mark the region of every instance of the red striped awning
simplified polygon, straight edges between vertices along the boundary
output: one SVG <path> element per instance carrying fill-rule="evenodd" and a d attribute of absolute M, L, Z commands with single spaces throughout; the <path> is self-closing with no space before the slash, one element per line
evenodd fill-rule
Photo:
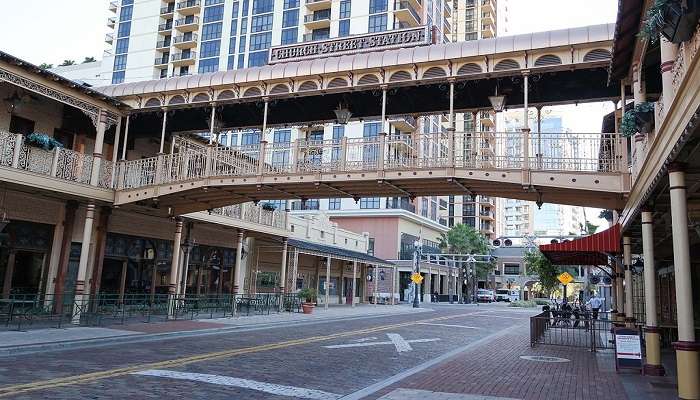
<path fill-rule="evenodd" d="M 608 262 L 608 254 L 619 254 L 621 251 L 620 242 L 621 238 L 620 229 L 620 225 L 616 224 L 607 230 L 591 235 L 566 242 L 549 244 L 539 246 L 540 251 L 555 265 L 606 265 Z"/>

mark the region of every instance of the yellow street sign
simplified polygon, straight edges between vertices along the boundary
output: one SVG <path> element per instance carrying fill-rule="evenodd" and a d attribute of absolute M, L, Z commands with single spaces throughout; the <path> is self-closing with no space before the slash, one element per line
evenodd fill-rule
<path fill-rule="evenodd" d="M 567 272 L 563 272 L 562 274 L 558 275 L 558 279 L 563 285 L 567 285 L 573 281 L 574 279 L 574 277 L 570 274 Z"/>
<path fill-rule="evenodd" d="M 411 276 L 411 280 L 415 283 L 418 284 L 422 283 L 422 282 L 424 278 L 419 274 L 421 273 L 417 273 L 413 272 Z"/>

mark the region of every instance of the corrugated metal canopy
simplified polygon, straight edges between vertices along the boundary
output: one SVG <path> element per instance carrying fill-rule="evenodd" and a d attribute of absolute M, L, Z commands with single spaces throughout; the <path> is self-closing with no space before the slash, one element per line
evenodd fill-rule
<path fill-rule="evenodd" d="M 358 261 L 368 264 L 388 266 L 394 265 L 390 262 L 367 254 L 338 247 L 314 243 L 296 239 L 289 239 L 288 245 L 298 249 L 303 252 L 305 250 L 315 255 L 326 256 L 351 261 Z"/>
<path fill-rule="evenodd" d="M 540 251 L 555 265 L 606 265 L 608 262 L 608 254 L 620 254 L 620 225 L 616 224 L 607 230 L 585 237 L 566 242 L 542 245 L 539 246 Z"/>
<path fill-rule="evenodd" d="M 422 62 L 438 61 L 479 56 L 490 56 L 501 53 L 520 52 L 560 46 L 568 47 L 586 43 L 612 40 L 614 29 L 614 24 L 602 24 L 591 26 L 486 39 L 464 42 L 458 42 L 358 54 L 268 65 L 248 68 L 149 81 L 143 81 L 102 87 L 98 89 L 104 94 L 117 97 L 172 90 L 181 90 L 242 84 L 273 79 L 287 79 L 318 74 L 350 72 L 375 68 L 386 68 Z"/>

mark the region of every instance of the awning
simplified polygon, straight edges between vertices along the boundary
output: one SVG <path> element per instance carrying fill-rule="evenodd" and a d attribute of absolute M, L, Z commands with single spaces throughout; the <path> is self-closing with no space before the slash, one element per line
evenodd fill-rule
<path fill-rule="evenodd" d="M 375 257 L 365 253 L 350 250 L 338 247 L 314 243 L 290 238 L 288 242 L 289 246 L 293 247 L 299 250 L 299 252 L 321 257 L 331 257 L 332 259 L 336 259 L 348 261 L 355 261 L 366 264 L 385 266 L 394 266 L 391 262 Z"/>
<path fill-rule="evenodd" d="M 618 254 L 621 252 L 620 243 L 620 225 L 616 224 L 607 230 L 585 237 L 566 242 L 549 244 L 539 246 L 540 251 L 555 265 L 606 265 L 608 262 L 608 255 L 613 254 Z"/>

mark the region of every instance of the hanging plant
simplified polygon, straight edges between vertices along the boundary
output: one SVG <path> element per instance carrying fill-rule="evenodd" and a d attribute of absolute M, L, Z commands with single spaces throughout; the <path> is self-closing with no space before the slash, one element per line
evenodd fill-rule
<path fill-rule="evenodd" d="M 663 35 L 669 41 L 677 44 L 690 39 L 695 31 L 700 15 L 700 0 L 686 0 L 682 3 L 681 0 L 656 0 L 648 10 L 645 17 L 640 27 L 639 37 L 645 38 L 654 44 L 658 39 L 659 35 Z"/>
<path fill-rule="evenodd" d="M 650 102 L 644 102 L 638 104 L 632 109 L 625 112 L 621 120 L 620 129 L 622 136 L 626 137 L 630 137 L 637 133 L 637 132 L 648 133 L 648 125 L 653 121 L 654 103 Z"/>
<path fill-rule="evenodd" d="M 61 148 L 63 145 L 62 143 L 44 133 L 35 132 L 25 137 L 25 143 L 31 146 L 37 147 L 45 150 L 50 151 L 57 147 Z"/>
<path fill-rule="evenodd" d="M 664 12 L 668 6 L 673 0 L 656 0 L 652 6 L 648 10 L 645 18 L 642 22 L 638 36 L 641 38 L 645 38 L 653 44 L 657 41 L 665 22 L 664 21 Z"/>
<path fill-rule="evenodd" d="M 274 211 L 276 210 L 276 206 L 274 204 L 269 202 L 266 202 L 261 204 L 261 208 L 266 211 Z"/>

